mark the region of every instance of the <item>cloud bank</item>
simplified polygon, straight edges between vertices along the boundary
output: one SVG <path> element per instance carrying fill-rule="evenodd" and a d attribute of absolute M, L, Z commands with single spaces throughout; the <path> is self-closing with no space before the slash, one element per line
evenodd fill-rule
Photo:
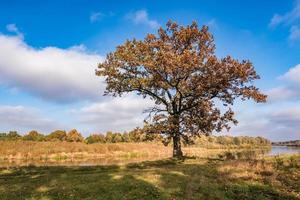
<path fill-rule="evenodd" d="M 90 126 L 94 130 L 105 132 L 109 130 L 114 131 L 123 131 L 130 130 L 138 126 L 142 126 L 144 120 L 147 115 L 142 113 L 147 107 L 153 106 L 153 102 L 149 99 L 143 99 L 140 95 L 139 97 L 130 95 L 125 96 L 120 98 L 107 97 L 104 101 L 91 104 L 78 109 L 73 109 L 70 114 L 74 115 L 78 123 L 84 124 Z"/>
<path fill-rule="evenodd" d="M 104 85 L 99 78 L 94 75 L 97 64 L 103 60 L 101 56 L 91 53 L 86 52 L 82 46 L 77 46 L 67 49 L 63 49 L 56 47 L 52 47 L 36 48 L 32 47 L 25 42 L 22 37 L 16 36 L 9 36 L 0 34 L 0 53 L 1 57 L 0 62 L 0 83 L 11 87 L 15 87 L 49 101 L 60 102 L 71 102 L 81 100 L 86 100 L 95 99 L 101 95 Z M 14 26 L 10 26 L 11 30 L 15 29 Z"/>
<path fill-rule="evenodd" d="M 236 114 L 240 122 L 237 126 L 232 128 L 231 133 L 238 135 L 243 135 L 262 136 L 270 139 L 274 141 L 279 141 L 300 139 L 300 69 L 300 63 L 290 69 L 278 79 L 282 81 L 280 86 L 273 88 L 266 92 L 268 95 L 268 101 L 266 104 L 256 105 L 251 105 L 247 106 L 245 105 L 237 110 Z"/>
<path fill-rule="evenodd" d="M 38 109 L 30 107 L 20 106 L 0 105 L 0 121 L 1 131 L 18 130 L 28 131 L 31 129 L 35 129 L 41 131 L 45 131 L 54 130 L 54 129 L 58 128 L 58 123 L 57 123 L 53 120 L 43 117 Z"/>

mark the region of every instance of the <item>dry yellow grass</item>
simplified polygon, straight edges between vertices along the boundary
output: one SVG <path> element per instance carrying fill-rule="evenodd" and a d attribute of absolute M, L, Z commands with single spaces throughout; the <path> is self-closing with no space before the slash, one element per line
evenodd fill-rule
<path fill-rule="evenodd" d="M 0 141 L 0 167 L 4 167 L 30 165 L 95 165 L 118 164 L 125 164 L 131 162 L 137 162 L 147 160 L 155 160 L 167 158 L 172 156 L 172 146 L 167 147 L 160 143 L 112 143 L 100 144 L 102 143 L 93 144 L 62 142 L 44 142 L 22 141 Z M 198 147 L 184 147 L 183 151 L 185 155 L 190 156 L 204 157 L 205 158 L 225 151 L 227 149 L 209 149 Z"/>
<path fill-rule="evenodd" d="M 161 158 L 166 157 L 171 155 L 172 149 L 161 144 L 157 143 L 126 143 L 104 144 L 93 144 L 62 142 L 43 142 L 21 141 L 0 141 L 0 160 L 5 161 L 32 160 L 36 161 L 39 160 L 65 160 L 69 159 L 73 160 L 84 159 L 89 159 L 113 157 L 129 157 L 127 158 L 136 157 L 156 157 Z"/>

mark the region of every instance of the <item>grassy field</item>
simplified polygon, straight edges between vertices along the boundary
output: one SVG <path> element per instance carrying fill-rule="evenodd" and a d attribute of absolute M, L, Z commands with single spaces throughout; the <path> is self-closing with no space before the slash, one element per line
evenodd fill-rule
<path fill-rule="evenodd" d="M 191 157 L 181 161 L 167 159 L 156 161 L 150 161 L 133 164 L 86 167 L 27 167 L 3 169 L 0 172 L 0 199 L 117 199 L 221 199 L 219 200 L 232 199 L 300 199 L 300 155 L 295 156 L 289 156 L 256 160 L 242 159 L 232 160 L 209 158 L 201 158 Z"/>
<path fill-rule="evenodd" d="M 90 144 L 71 142 L 44 142 L 22 141 L 0 141 L 0 167 L 9 167 L 33 165 L 38 166 L 51 165 L 55 166 L 62 165 L 99 165 L 122 164 L 151 160 L 155 160 L 168 158 L 172 156 L 172 150 L 171 146 L 166 147 L 161 143 L 124 143 Z M 236 150 L 242 146 L 232 146 L 223 145 L 211 146 L 204 145 L 200 146 L 196 145 L 196 146 L 183 147 L 184 153 L 189 156 L 205 157 L 218 154 L 229 149 Z"/>
<path fill-rule="evenodd" d="M 92 145 L 85 145 L 77 143 L 58 143 L 52 142 L 46 143 L 20 142 L 5 143 L 0 144 L 0 150 L 2 163 L 7 163 L 0 168 L 0 199 L 107 199 L 215 199 L 300 199 L 300 155 L 276 157 L 257 157 L 252 151 L 234 148 L 212 149 L 197 147 L 186 147 L 182 150 L 189 156 L 183 161 L 168 159 L 171 155 L 171 148 L 155 143 L 98 144 Z M 84 165 L 91 165 L 86 159 L 91 158 L 100 161 L 103 166 L 78 166 L 78 162 L 67 162 L 72 157 Z M 101 155 L 108 158 L 118 158 L 120 162 L 103 162 Z M 66 155 L 56 160 L 58 155 Z M 55 162 L 51 165 L 51 155 Z M 10 162 L 16 159 L 21 163 Z M 82 155 L 77 157 L 73 155 Z"/>

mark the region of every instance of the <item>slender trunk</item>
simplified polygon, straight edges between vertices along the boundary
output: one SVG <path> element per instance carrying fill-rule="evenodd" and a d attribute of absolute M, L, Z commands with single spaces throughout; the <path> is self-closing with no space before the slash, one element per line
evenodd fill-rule
<path fill-rule="evenodd" d="M 183 154 L 181 148 L 181 142 L 179 126 L 180 126 L 179 121 L 179 116 L 174 116 L 173 119 L 172 126 L 173 134 L 172 132 L 173 138 L 173 157 L 180 158 L 184 155 Z"/>

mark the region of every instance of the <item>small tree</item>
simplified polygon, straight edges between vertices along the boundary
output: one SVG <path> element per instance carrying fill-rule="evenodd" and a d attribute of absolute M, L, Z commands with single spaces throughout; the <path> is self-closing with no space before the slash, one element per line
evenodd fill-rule
<path fill-rule="evenodd" d="M 107 131 L 105 138 L 106 142 L 111 143 L 113 142 L 113 133 L 111 131 Z"/>
<path fill-rule="evenodd" d="M 36 141 L 43 141 L 45 139 L 44 135 L 41 134 L 34 130 L 31 131 L 26 135 L 23 136 L 23 140 Z"/>
<path fill-rule="evenodd" d="M 62 130 L 57 130 L 53 132 L 46 136 L 46 140 L 51 141 L 66 141 L 66 137 L 67 137 L 66 131 Z"/>
<path fill-rule="evenodd" d="M 8 140 L 17 140 L 21 138 L 21 135 L 18 134 L 17 131 L 9 131 L 9 132 L 6 136 Z"/>
<path fill-rule="evenodd" d="M 80 133 L 75 129 L 73 129 L 67 133 L 66 140 L 69 142 L 83 142 L 83 138 L 84 139 Z"/>
<path fill-rule="evenodd" d="M 123 45 L 118 46 L 115 52 L 109 53 L 105 61 L 99 65 L 95 75 L 106 77 L 106 81 L 107 85 L 105 94 L 111 94 L 115 96 L 120 96 L 125 93 L 133 92 L 144 97 L 149 97 L 157 104 L 149 110 L 151 123 L 154 128 L 164 135 L 164 139 L 167 143 L 173 140 L 173 157 L 182 157 L 181 144 L 181 139 L 183 139 L 188 143 L 191 137 L 202 134 L 209 134 L 213 131 L 220 131 L 224 128 L 230 129 L 230 122 L 236 124 L 237 122 L 233 117 L 234 113 L 230 108 L 236 98 L 247 99 L 252 99 L 258 102 L 265 102 L 266 96 L 260 92 L 252 83 L 254 80 L 259 78 L 251 62 L 247 60 L 239 61 L 230 56 L 220 59 L 215 55 L 215 47 L 213 37 L 209 32 L 207 26 L 199 28 L 195 22 L 185 27 L 177 25 L 175 22 L 168 22 L 166 29 L 160 28 L 157 35 L 152 34 L 148 34 L 145 39 L 141 41 L 135 39 L 126 41 Z M 218 105 L 223 105 L 227 111 L 223 113 Z"/>
<path fill-rule="evenodd" d="M 125 142 L 130 142 L 130 140 L 129 133 L 125 132 L 122 134 L 122 138 L 124 139 L 121 139 Z"/>
<path fill-rule="evenodd" d="M 0 140 L 6 140 L 7 138 L 7 134 L 5 133 L 0 133 Z"/>
<path fill-rule="evenodd" d="M 113 134 L 113 138 L 112 142 L 115 143 L 123 142 L 123 138 L 121 134 L 122 133 L 115 133 Z"/>
<path fill-rule="evenodd" d="M 93 134 L 89 136 L 85 139 L 85 142 L 88 144 L 99 143 L 103 143 L 107 142 L 105 140 L 105 136 L 101 134 Z"/>
<path fill-rule="evenodd" d="M 144 136 L 145 134 L 143 133 L 141 128 L 138 127 L 134 129 L 129 132 L 129 137 L 131 141 L 136 142 L 140 142 L 144 141 Z"/>

